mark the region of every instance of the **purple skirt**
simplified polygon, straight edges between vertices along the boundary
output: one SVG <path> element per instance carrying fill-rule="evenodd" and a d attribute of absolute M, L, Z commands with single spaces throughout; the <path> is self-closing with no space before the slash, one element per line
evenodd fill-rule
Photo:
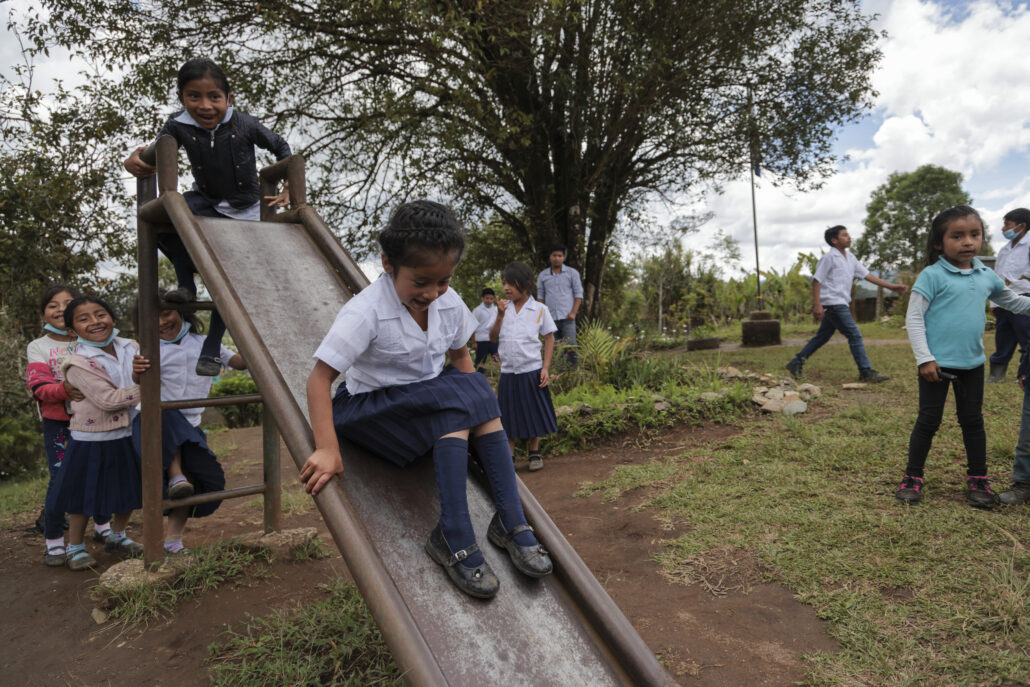
<path fill-rule="evenodd" d="M 498 385 L 498 401 L 501 411 L 501 421 L 509 439 L 533 438 L 554 433 L 558 430 L 556 418 L 549 387 L 539 387 L 541 369 L 520 374 L 510 373 L 502 373 Z"/>
<path fill-rule="evenodd" d="M 386 387 L 352 396 L 341 382 L 333 401 L 333 419 L 338 435 L 402 467 L 430 452 L 438 439 L 446 434 L 474 427 L 499 416 L 497 398 L 483 375 L 463 373 L 448 366 L 439 377 L 406 385 Z"/>

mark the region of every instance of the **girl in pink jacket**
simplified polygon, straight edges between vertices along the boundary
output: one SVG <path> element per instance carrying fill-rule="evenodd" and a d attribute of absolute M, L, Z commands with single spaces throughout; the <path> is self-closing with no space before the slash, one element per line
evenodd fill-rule
<path fill-rule="evenodd" d="M 105 550 L 130 554 L 140 554 L 143 545 L 128 538 L 125 532 L 131 512 L 142 505 L 140 461 L 131 440 L 131 423 L 139 402 L 139 376 L 149 368 L 149 361 L 139 355 L 136 342 L 118 336 L 115 317 L 110 307 L 99 298 L 84 296 L 70 301 L 64 310 L 65 327 L 77 335 L 76 351 L 64 365 L 65 380 L 82 394 L 82 400 L 71 400 L 70 440 L 60 469 L 47 499 L 47 509 L 68 513 L 70 521 L 66 563 L 71 570 L 84 570 L 97 562 L 87 551 L 83 542 L 86 520 L 90 514 L 100 512 L 113 513 L 111 530 L 105 541 Z"/>

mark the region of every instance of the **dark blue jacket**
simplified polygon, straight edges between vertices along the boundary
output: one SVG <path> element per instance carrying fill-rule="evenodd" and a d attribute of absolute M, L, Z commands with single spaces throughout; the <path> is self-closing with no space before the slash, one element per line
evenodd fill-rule
<path fill-rule="evenodd" d="M 260 201 L 260 195 L 254 146 L 273 152 L 278 161 L 291 155 L 290 147 L 283 138 L 268 129 L 253 117 L 235 109 L 229 121 L 211 130 L 175 120 L 183 111 L 173 114 L 165 123 L 159 135 L 172 135 L 186 152 L 190 162 L 198 191 L 214 205 L 225 199 L 233 208 L 246 208 Z"/>

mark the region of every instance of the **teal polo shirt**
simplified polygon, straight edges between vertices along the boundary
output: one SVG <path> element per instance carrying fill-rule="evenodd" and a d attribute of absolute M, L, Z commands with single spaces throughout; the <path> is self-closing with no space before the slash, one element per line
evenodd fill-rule
<path fill-rule="evenodd" d="M 986 301 L 1001 292 L 1006 286 L 996 273 L 974 257 L 971 269 L 959 269 L 942 257 L 936 263 L 923 269 L 912 288 L 930 302 L 924 317 L 929 348 L 940 367 L 965 370 L 977 368 L 985 363 L 983 336 L 986 320 Z"/>

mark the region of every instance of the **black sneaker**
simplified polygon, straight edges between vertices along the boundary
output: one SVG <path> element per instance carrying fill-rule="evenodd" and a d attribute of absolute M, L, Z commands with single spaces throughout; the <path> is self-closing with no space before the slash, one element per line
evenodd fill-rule
<path fill-rule="evenodd" d="M 907 504 L 914 505 L 921 501 L 921 492 L 924 482 L 923 478 L 905 474 L 900 486 L 894 497 L 900 501 Z"/>
<path fill-rule="evenodd" d="M 970 505 L 974 507 L 988 509 L 993 508 L 998 502 L 998 497 L 990 487 L 990 480 L 985 476 L 966 476 L 967 494 L 967 500 Z"/>
<path fill-rule="evenodd" d="M 803 363 L 796 360 L 791 360 L 785 367 L 794 379 L 799 379 L 802 377 L 802 373 Z"/>
<path fill-rule="evenodd" d="M 45 508 L 43 508 L 35 521 L 34 525 L 32 529 L 41 534 L 45 533 Z"/>
<path fill-rule="evenodd" d="M 860 371 L 860 381 L 870 383 L 880 383 L 890 380 L 889 376 L 879 373 L 874 369 L 870 368 L 865 370 Z"/>
<path fill-rule="evenodd" d="M 1012 483 L 1009 489 L 1001 493 L 998 497 L 1000 502 L 1006 505 L 1017 505 L 1030 503 L 1030 482 L 1017 482 Z"/>
<path fill-rule="evenodd" d="M 197 375 L 210 377 L 217 376 L 221 373 L 222 367 L 220 359 L 216 357 L 208 355 L 200 355 L 195 367 L 195 371 Z"/>

